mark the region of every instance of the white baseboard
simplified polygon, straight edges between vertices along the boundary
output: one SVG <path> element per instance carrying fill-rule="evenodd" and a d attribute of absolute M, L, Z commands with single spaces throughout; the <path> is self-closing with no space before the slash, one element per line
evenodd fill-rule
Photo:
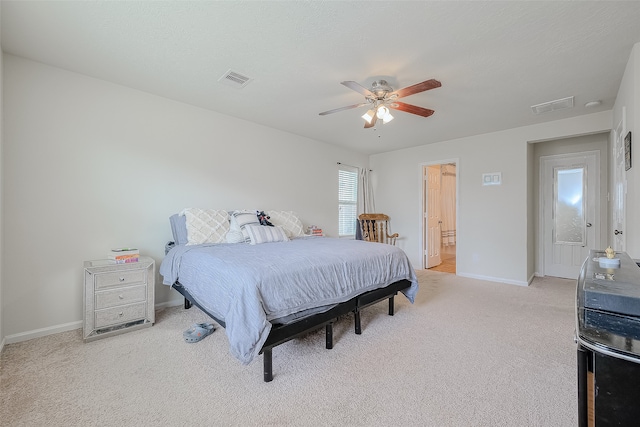
<path fill-rule="evenodd" d="M 495 282 L 515 285 L 522 286 L 528 286 L 531 282 L 522 281 L 518 281 L 507 279 L 495 277 L 486 276 L 457 272 L 458 276 L 466 277 L 481 280 Z"/>
<path fill-rule="evenodd" d="M 11 344 L 45 336 L 49 335 L 68 331 L 76 329 L 82 328 L 82 321 L 77 321 L 68 323 L 34 330 L 11 335 L 5 337 L 6 344 Z"/>
<path fill-rule="evenodd" d="M 82 320 L 59 325 L 53 326 L 6 336 L 0 344 L 0 352 L 1 352 L 5 344 L 11 344 L 26 341 L 32 339 L 54 334 L 82 328 L 83 326 L 83 321 Z M 176 299 L 164 303 L 156 304 L 155 307 L 156 310 L 182 305 L 184 303 L 184 299 Z"/>
<path fill-rule="evenodd" d="M 184 298 L 179 298 L 181 299 L 176 299 L 166 302 L 158 304 L 155 305 L 155 309 L 158 310 L 162 309 L 176 306 L 180 306 L 184 304 Z"/>

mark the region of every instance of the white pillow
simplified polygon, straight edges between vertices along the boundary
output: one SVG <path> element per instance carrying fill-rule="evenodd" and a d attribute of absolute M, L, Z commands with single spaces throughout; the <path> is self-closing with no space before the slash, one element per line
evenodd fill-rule
<path fill-rule="evenodd" d="M 240 211 L 236 210 L 230 215 L 234 218 L 235 222 L 241 231 L 244 237 L 244 242 L 249 242 L 250 240 L 249 236 L 246 230 L 246 226 L 251 224 L 256 225 L 261 225 L 255 211 L 250 211 L 246 210 Z"/>
<path fill-rule="evenodd" d="M 295 212 L 289 211 L 269 211 L 268 214 L 270 217 L 270 221 L 274 226 L 278 226 L 282 227 L 289 238 L 299 237 L 304 235 L 304 227 L 302 223 Z"/>
<path fill-rule="evenodd" d="M 239 225 L 235 217 L 232 214 L 230 217 L 230 228 L 226 236 L 227 243 L 241 243 L 245 242 L 245 238 Z"/>
<path fill-rule="evenodd" d="M 229 216 L 226 210 L 219 210 L 192 208 L 186 208 L 183 212 L 186 218 L 187 235 L 188 239 L 187 245 L 191 245 L 209 243 L 224 243 L 226 240 L 226 235 L 229 230 Z"/>
<path fill-rule="evenodd" d="M 275 226 L 266 226 L 249 224 L 244 227 L 250 238 L 250 244 L 253 245 L 272 242 L 284 242 L 289 240 L 285 232 L 281 227 Z"/>

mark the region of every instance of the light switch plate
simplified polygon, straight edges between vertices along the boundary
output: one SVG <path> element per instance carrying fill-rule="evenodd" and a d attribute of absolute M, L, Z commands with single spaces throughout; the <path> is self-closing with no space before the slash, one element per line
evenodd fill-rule
<path fill-rule="evenodd" d="M 501 172 L 496 172 L 492 173 L 483 173 L 482 176 L 482 185 L 486 186 L 489 185 L 501 185 Z"/>

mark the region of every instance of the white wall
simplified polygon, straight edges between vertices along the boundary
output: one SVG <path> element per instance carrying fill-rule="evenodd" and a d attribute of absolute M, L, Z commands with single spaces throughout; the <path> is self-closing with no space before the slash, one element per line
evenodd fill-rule
<path fill-rule="evenodd" d="M 611 130 L 611 112 L 604 112 L 574 118 L 448 141 L 371 156 L 370 165 L 376 176 L 376 210 L 390 215 L 394 232 L 398 232 L 402 238 L 398 243 L 407 253 L 416 268 L 421 268 L 422 231 L 421 222 L 421 164 L 455 158 L 459 159 L 457 173 L 459 185 L 457 244 L 457 268 L 460 275 L 525 285 L 532 279 L 535 251 L 531 223 L 534 219 L 531 192 L 532 150 L 528 143 L 607 131 Z M 482 186 L 482 173 L 502 172 L 502 186 Z"/>
<path fill-rule="evenodd" d="M 2 155 L 4 143 L 3 139 L 4 130 L 3 119 L 3 56 L 0 48 L 0 352 L 2 351 L 5 340 L 5 336 L 3 324 L 4 310 L 2 309 L 3 303 L 3 282 L 2 278 L 3 268 L 2 269 L 3 261 L 3 208 L 3 179 L 2 181 L 3 170 L 2 166 L 3 162 Z M 1 45 L 1 35 L 0 37 L 0 47 Z M 0 21 L 1 19 L 1 12 L 0 14 Z"/>
<path fill-rule="evenodd" d="M 337 236 L 337 162 L 367 167 L 367 156 L 301 137 L 10 55 L 5 55 L 5 129 L 3 169 L 4 187 L 4 245 L 3 297 L 4 331 L 9 342 L 81 326 L 83 301 L 82 266 L 83 260 L 103 258 L 109 248 L 126 245 L 136 246 L 159 263 L 164 255 L 164 245 L 172 237 L 167 217 L 187 206 L 226 209 L 277 209 L 297 211 L 305 224 L 318 224 L 330 235 Z M 179 299 L 179 295 L 162 284 L 157 277 L 156 304 Z"/>
<path fill-rule="evenodd" d="M 626 213 L 626 229 L 622 231 L 626 234 L 626 252 L 633 258 L 640 258 L 640 133 L 640 43 L 636 43 L 632 51 L 614 104 L 612 125 L 614 129 L 623 118 L 623 107 L 626 112 L 624 135 L 631 130 L 632 136 L 632 168 L 626 172 L 627 186 Z"/>
<path fill-rule="evenodd" d="M 366 167 L 366 156 L 290 134 L 5 54 L 0 67 L 4 103 L 0 136 L 0 182 L 2 189 L 0 212 L 3 263 L 0 269 L 0 337 L 9 342 L 80 326 L 82 315 L 82 260 L 101 258 L 109 247 L 133 244 L 160 263 L 165 242 L 171 238 L 167 216 L 187 206 L 297 210 L 306 223 L 320 224 L 331 236 L 337 234 L 335 190 L 337 186 L 336 161 Z M 534 259 L 533 148 L 529 143 L 608 131 L 619 121 L 625 106 L 627 127 L 636 137 L 636 124 L 640 123 L 640 47 L 634 46 L 613 111 L 444 142 L 371 156 L 369 160 L 374 173 L 377 210 L 391 215 L 393 230 L 403 236 L 397 244 L 407 251 L 415 267 L 421 267 L 421 164 L 458 158 L 458 272 L 463 275 L 525 285 L 533 274 Z M 627 203 L 627 250 L 633 258 L 640 258 L 640 153 L 633 149 L 633 167 L 627 174 L 629 185 Z M 482 187 L 482 172 L 502 172 L 503 186 Z M 156 302 L 161 304 L 180 298 L 172 291 L 158 284 Z"/>

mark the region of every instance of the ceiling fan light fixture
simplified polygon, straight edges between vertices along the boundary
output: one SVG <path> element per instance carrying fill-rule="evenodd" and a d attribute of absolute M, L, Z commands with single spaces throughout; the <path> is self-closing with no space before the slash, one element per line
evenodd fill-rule
<path fill-rule="evenodd" d="M 373 109 L 369 110 L 361 117 L 369 124 L 371 123 L 373 118 L 376 113 Z"/>
<path fill-rule="evenodd" d="M 319 113 L 322 116 L 367 105 L 371 107 L 362 117 L 366 122 L 364 129 L 374 127 L 378 120 L 382 120 L 386 124 L 395 118 L 390 113 L 390 108 L 424 117 L 430 117 L 435 111 L 395 100 L 409 96 L 414 94 L 441 87 L 441 83 L 437 80 L 431 79 L 426 81 L 394 91 L 392 87 L 385 81 L 381 80 L 373 82 L 370 89 L 368 89 L 354 81 L 342 81 L 341 84 L 365 96 L 364 102 L 330 110 Z"/>
<path fill-rule="evenodd" d="M 376 114 L 377 118 L 383 120 L 383 124 L 385 124 L 389 122 L 395 118 L 390 114 L 389 108 L 383 105 L 382 105 L 380 106 L 379 106 L 376 112 Z"/>

